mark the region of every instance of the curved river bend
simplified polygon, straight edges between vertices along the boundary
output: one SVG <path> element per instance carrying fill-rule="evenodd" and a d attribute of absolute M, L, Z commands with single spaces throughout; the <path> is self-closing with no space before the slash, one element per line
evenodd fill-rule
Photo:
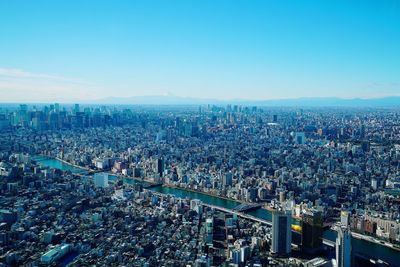
<path fill-rule="evenodd" d="M 385 246 L 371 242 L 354 238 L 352 238 L 352 252 L 370 256 L 383 260 L 394 266 L 400 266 L 400 252 Z M 230 209 L 232 209 L 241 203 L 233 200 L 229 200 L 197 192 L 190 191 L 179 188 L 174 188 L 163 186 L 156 186 L 149 189 L 164 194 L 171 194 L 181 198 L 198 199 L 205 203 Z M 85 173 L 87 170 L 70 165 L 59 160 L 42 156 L 35 156 L 34 160 L 38 161 L 41 165 L 66 171 L 70 171 L 73 173 Z M 247 212 L 249 214 L 259 218 L 271 221 L 272 217 L 271 212 L 265 209 L 260 208 Z M 326 230 L 324 233 L 324 238 L 335 241 L 336 237 L 336 232 L 332 230 Z M 129 184 L 140 183 L 140 181 L 127 178 L 122 178 L 125 183 Z M 120 178 L 114 175 L 109 175 L 110 180 L 115 180 Z"/>

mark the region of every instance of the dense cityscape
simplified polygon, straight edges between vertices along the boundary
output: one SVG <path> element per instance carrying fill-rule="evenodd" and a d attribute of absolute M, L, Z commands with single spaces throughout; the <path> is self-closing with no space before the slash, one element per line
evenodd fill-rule
<path fill-rule="evenodd" d="M 0 266 L 297 266 L 400 266 L 400 110 L 396 108 L 343 108 L 276 107 L 229 105 L 146 106 L 70 105 L 56 103 L 51 105 L 40 104 L 2 105 L 0 113 Z"/>
<path fill-rule="evenodd" d="M 257 267 L 280 266 L 316 267 L 400 267 L 400 0 L 361 1 L 267 0 L 95 0 L 2 0 L 0 4 L 0 267 Z"/>

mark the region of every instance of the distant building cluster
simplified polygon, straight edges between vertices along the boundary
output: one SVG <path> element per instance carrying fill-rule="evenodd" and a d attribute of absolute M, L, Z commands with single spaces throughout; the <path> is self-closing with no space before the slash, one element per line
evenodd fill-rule
<path fill-rule="evenodd" d="M 57 103 L 49 106 L 45 106 L 41 109 L 35 106 L 31 109 L 28 109 L 28 105 L 22 104 L 18 107 L 13 108 L 12 111 L 6 111 L 0 114 L 0 129 L 6 129 L 12 127 L 22 127 L 31 128 L 39 131 L 63 129 L 72 129 L 94 127 L 100 127 L 110 125 L 121 125 L 130 122 L 133 118 L 132 112 L 128 109 L 119 112 L 105 108 L 107 107 L 93 108 L 89 107 L 81 108 L 79 104 L 75 104 L 72 109 L 68 111 Z"/>

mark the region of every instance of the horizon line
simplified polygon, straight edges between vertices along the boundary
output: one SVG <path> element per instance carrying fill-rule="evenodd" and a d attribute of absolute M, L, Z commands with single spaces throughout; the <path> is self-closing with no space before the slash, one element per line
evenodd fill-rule
<path fill-rule="evenodd" d="M 249 104 L 253 105 L 257 103 L 268 102 L 276 102 L 295 101 L 308 100 L 312 101 L 319 100 L 329 100 L 344 101 L 348 102 L 353 101 L 373 101 L 386 100 L 400 98 L 400 95 L 392 95 L 376 97 L 353 97 L 349 98 L 332 96 L 315 96 L 317 97 L 308 96 L 293 98 L 284 98 L 262 99 L 245 99 L 241 98 L 231 99 L 204 98 L 190 97 L 185 97 L 173 95 L 143 95 L 139 96 L 119 97 L 111 96 L 99 99 L 85 100 L 67 100 L 25 101 L 10 101 L 0 102 L 0 105 L 7 104 L 5 105 L 20 104 L 57 104 L 55 103 L 70 105 L 76 104 L 93 105 L 143 105 L 167 105 L 171 106 L 184 105 L 200 105 L 215 104 L 216 102 L 219 104 L 237 104 L 239 103 L 243 105 Z M 202 101 L 206 102 L 208 101 L 211 103 L 161 103 L 112 103 L 112 100 L 107 104 L 107 100 L 113 99 L 116 100 L 126 100 L 138 98 L 149 98 L 147 99 L 156 98 L 174 98 L 181 99 L 181 101 Z M 286 105 L 282 103 L 285 106 L 300 106 L 295 104 Z"/>

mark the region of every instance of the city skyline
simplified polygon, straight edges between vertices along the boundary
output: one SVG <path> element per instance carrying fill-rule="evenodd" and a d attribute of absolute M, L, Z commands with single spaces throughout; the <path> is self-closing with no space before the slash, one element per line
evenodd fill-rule
<path fill-rule="evenodd" d="M 329 0 L 323 1 L 299 0 L 172 0 L 57 0 L 3 0 L 0 6 L 0 267 L 25 266 L 264 267 L 268 266 L 335 267 L 399 266 L 400 243 L 400 0 Z"/>
<path fill-rule="evenodd" d="M 87 2 L 59 1 L 55 3 L 48 1 L 23 2 L 17 1 L 0 2 L 2 13 L 0 31 L 0 96 L 1 102 L 87 102 L 111 97 L 124 98 L 139 96 L 175 96 L 191 98 L 225 100 L 239 99 L 252 100 L 287 99 L 306 97 L 375 98 L 400 95 L 400 54 L 397 48 L 400 44 L 400 4 L 395 1 L 332 2 L 316 3 L 312 1 L 295 2 L 291 1 L 267 2 L 257 1 L 249 5 L 243 1 L 226 2 L 192 1 L 160 2 L 124 2 L 112 3 L 107 1 Z"/>

